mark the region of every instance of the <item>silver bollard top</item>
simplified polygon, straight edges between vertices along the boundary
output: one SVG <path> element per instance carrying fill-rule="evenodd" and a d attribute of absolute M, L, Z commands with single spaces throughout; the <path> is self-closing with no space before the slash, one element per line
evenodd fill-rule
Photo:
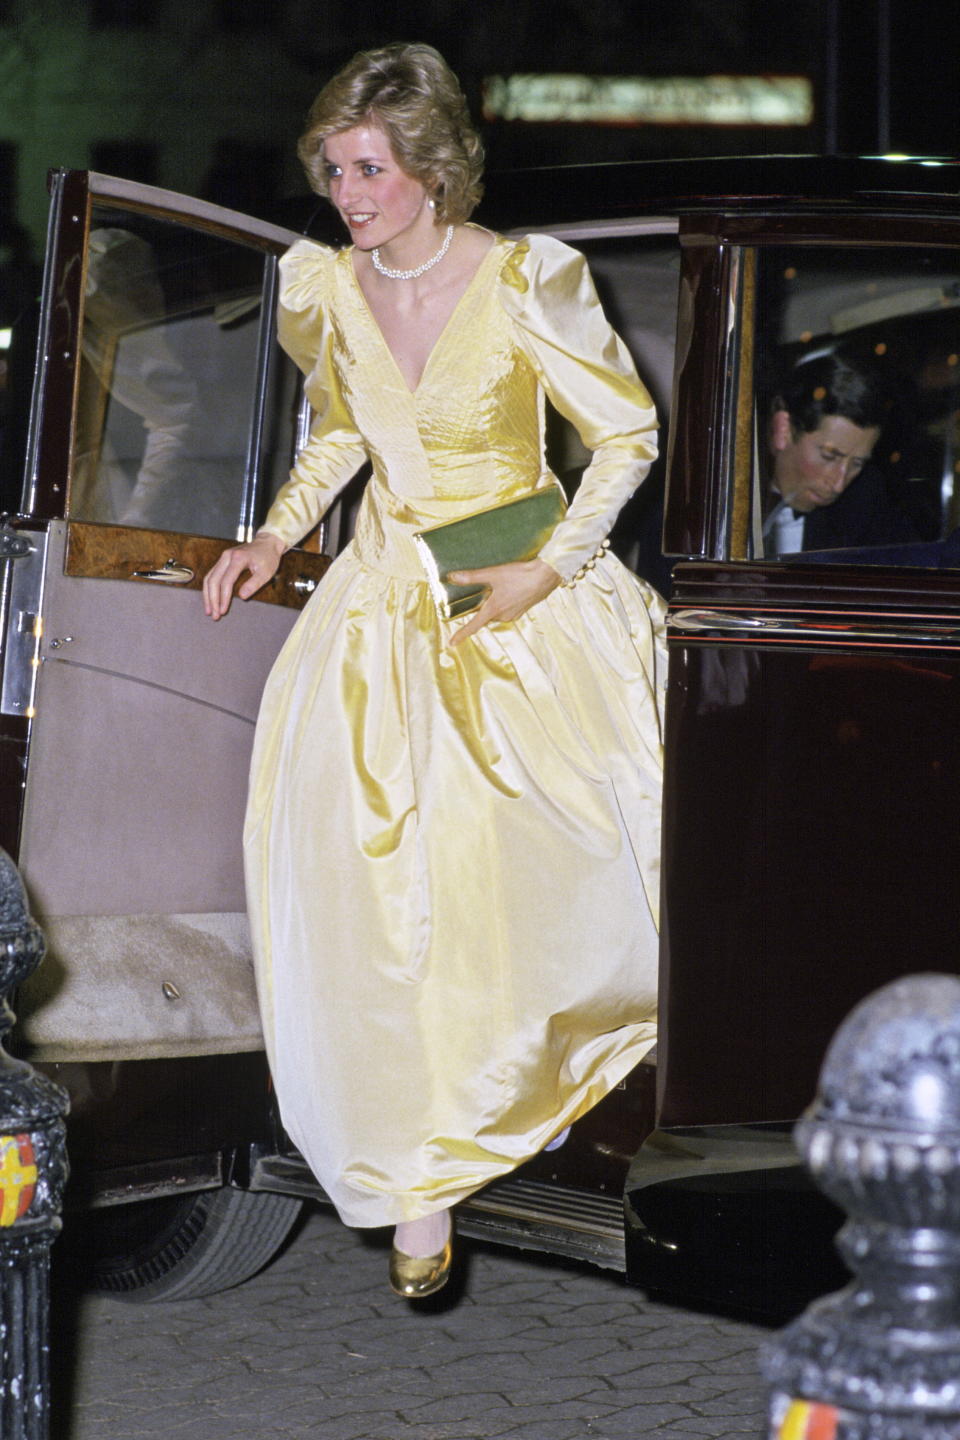
<path fill-rule="evenodd" d="M 846 1288 L 813 1304 L 764 1354 L 763 1369 L 771 1388 L 771 1423 L 779 1427 L 798 1407 L 816 1410 L 827 1432 L 855 1440 L 957 1440 L 960 1432 L 960 978 L 923 973 L 898 980 L 863 1000 L 840 1026 L 824 1060 L 817 1097 L 795 1130 L 796 1142 L 818 1186 L 848 1214 L 837 1244 L 854 1277 Z"/>
<path fill-rule="evenodd" d="M 849 1122 L 913 1131 L 935 1132 L 942 1137 L 960 1131 L 960 979 L 948 974 L 909 975 L 880 989 L 857 1005 L 840 1027 L 826 1052 L 816 1100 L 810 1110 L 820 1121 Z"/>

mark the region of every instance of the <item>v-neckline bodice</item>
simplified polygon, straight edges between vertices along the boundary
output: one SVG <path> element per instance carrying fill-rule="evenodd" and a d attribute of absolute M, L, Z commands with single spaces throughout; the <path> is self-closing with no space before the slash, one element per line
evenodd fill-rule
<path fill-rule="evenodd" d="M 411 387 L 403 373 L 364 292 L 354 266 L 352 246 L 347 253 L 347 269 L 354 289 L 363 311 L 379 342 L 409 397 L 415 401 L 422 389 L 435 357 L 446 337 L 451 331 L 459 313 L 474 290 L 481 275 L 493 255 L 499 248 L 499 239 L 495 239 L 480 261 L 437 336 L 427 356 L 415 386 Z"/>

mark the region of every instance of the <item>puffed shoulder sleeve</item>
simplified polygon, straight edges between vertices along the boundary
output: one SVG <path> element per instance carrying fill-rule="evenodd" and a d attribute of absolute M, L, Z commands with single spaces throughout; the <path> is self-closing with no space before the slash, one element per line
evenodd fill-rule
<path fill-rule="evenodd" d="M 533 235 L 515 245 L 500 272 L 502 304 L 514 323 L 516 336 L 552 403 L 574 425 L 593 458 L 565 517 L 539 555 L 567 580 L 596 553 L 626 500 L 646 476 L 657 453 L 656 416 L 651 397 L 639 379 L 629 352 L 606 318 L 582 254 L 550 237 Z"/>
<path fill-rule="evenodd" d="M 343 486 L 351 479 L 366 457 L 364 444 L 342 399 L 333 360 L 333 332 L 329 314 L 332 270 L 338 252 L 305 239 L 294 244 L 280 260 L 278 315 L 278 341 L 305 376 L 305 392 L 314 413 L 309 439 L 299 454 L 286 484 L 280 489 L 259 532 L 277 535 L 287 548 L 295 544 L 317 524 Z"/>

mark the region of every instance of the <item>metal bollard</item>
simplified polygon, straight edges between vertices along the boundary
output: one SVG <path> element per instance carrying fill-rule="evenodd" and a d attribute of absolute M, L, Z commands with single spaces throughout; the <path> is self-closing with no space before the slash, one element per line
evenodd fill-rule
<path fill-rule="evenodd" d="M 0 1434 L 4 1440 L 45 1440 L 49 1432 L 49 1251 L 61 1225 L 59 1213 L 67 1171 L 64 1118 L 68 1104 L 66 1092 L 30 1067 L 6 1054 L 1 1043 L 15 1020 L 5 996 L 34 970 L 44 955 L 45 943 L 41 930 L 27 913 L 23 889 L 16 867 L 4 852 L 0 850 L 0 1363 Z"/>
<path fill-rule="evenodd" d="M 855 1278 L 845 1289 L 817 1301 L 763 1350 L 760 1364 L 771 1389 L 769 1440 L 957 1440 L 960 1435 L 960 978 L 929 974 L 907 977 L 885 987 L 859 1004 L 841 1026 L 827 1051 L 817 1097 L 796 1128 L 796 1145 L 819 1186 L 850 1215 L 837 1243 Z"/>

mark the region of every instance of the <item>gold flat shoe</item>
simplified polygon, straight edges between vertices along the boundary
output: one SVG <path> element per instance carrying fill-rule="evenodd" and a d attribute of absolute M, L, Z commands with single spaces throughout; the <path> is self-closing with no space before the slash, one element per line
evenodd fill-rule
<path fill-rule="evenodd" d="M 423 1298 L 437 1292 L 446 1284 L 451 1272 L 453 1253 L 452 1241 L 448 1240 L 441 1253 L 427 1257 L 410 1257 L 394 1246 L 391 1253 L 389 1272 L 390 1286 L 394 1293 L 404 1298 L 415 1299 Z"/>

